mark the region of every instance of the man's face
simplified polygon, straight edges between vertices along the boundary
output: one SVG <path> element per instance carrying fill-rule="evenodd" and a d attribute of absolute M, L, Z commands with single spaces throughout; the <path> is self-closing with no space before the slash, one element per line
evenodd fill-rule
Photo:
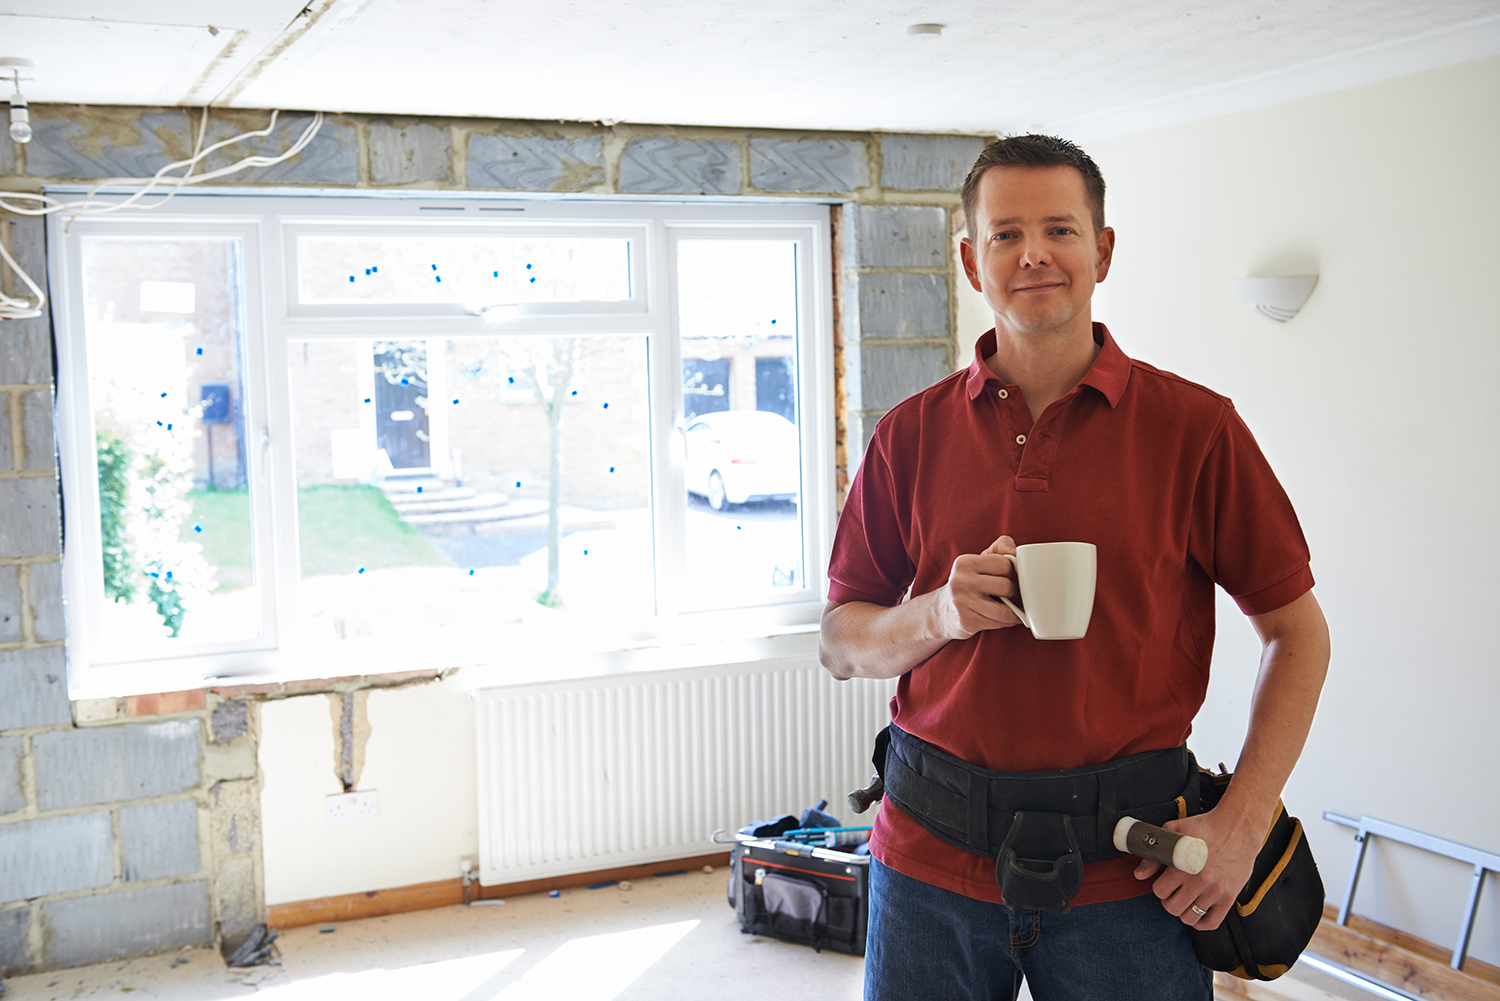
<path fill-rule="evenodd" d="M 1114 231 L 1108 227 L 1096 234 L 1082 176 L 1070 166 L 1045 167 L 993 167 L 982 177 L 976 197 L 974 238 L 964 237 L 961 253 L 965 270 L 973 287 L 984 295 L 1002 332 L 1026 335 L 1071 332 L 1073 327 L 1087 327 L 1091 318 L 1090 301 L 1096 284 L 1107 276 L 1114 243 Z"/>

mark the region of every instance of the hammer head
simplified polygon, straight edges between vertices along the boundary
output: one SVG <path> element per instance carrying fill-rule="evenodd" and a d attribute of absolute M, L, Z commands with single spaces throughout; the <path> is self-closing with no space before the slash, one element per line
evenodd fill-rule
<path fill-rule="evenodd" d="M 884 788 L 881 778 L 876 774 L 867 787 L 852 791 L 848 794 L 847 802 L 851 810 L 857 814 L 864 814 L 874 802 L 883 798 Z"/>

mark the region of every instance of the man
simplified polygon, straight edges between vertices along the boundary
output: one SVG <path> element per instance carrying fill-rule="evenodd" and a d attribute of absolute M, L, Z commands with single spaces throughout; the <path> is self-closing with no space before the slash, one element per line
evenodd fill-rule
<path fill-rule="evenodd" d="M 1016 998 L 1023 974 L 1036 1001 L 1211 999 L 1210 976 L 1195 959 L 1189 929 L 1216 929 L 1244 884 L 1311 724 L 1329 659 L 1327 626 L 1313 594 L 1307 547 L 1289 501 L 1229 400 L 1126 356 L 1091 314 L 1091 293 L 1109 271 L 1116 233 L 1104 224 L 1104 182 L 1094 162 L 1071 142 L 1046 136 L 1018 136 L 987 146 L 965 182 L 964 272 L 994 313 L 995 329 L 980 338 L 972 365 L 898 405 L 877 426 L 842 513 L 830 566 L 830 599 L 822 619 L 821 661 L 835 677 L 901 678 L 893 703 L 892 754 L 968 769 L 1026 773 L 1028 781 L 1082 768 L 1096 797 L 1040 841 L 1064 884 L 1072 864 L 1082 879 L 1046 908 L 1006 905 L 995 860 L 1015 810 L 1042 808 L 1026 803 L 954 801 L 971 812 L 968 833 L 892 803 L 893 778 L 874 829 L 866 1001 Z M 1205 695 L 1213 640 L 1215 583 L 1235 598 L 1264 644 L 1248 733 L 1232 782 L 1216 808 L 1163 825 L 1206 841 L 1210 862 L 1194 877 L 1125 855 L 1087 862 L 1074 822 L 1103 823 L 1118 805 L 1099 775 L 1138 765 L 1159 785 L 1161 762 L 1189 760 L 1181 749 Z M 1020 599 L 1008 554 L 1019 544 L 1071 540 L 1097 544 L 1099 581 L 1087 636 L 1069 641 L 1036 640 L 997 597 Z"/>

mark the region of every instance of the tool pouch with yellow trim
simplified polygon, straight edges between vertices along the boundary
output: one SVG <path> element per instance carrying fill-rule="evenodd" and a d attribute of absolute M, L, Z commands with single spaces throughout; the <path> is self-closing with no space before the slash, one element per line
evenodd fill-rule
<path fill-rule="evenodd" d="M 1274 980 L 1288 970 L 1308 945 L 1322 918 L 1325 890 L 1299 820 L 1290 816 L 1279 801 L 1275 819 L 1255 862 L 1252 875 L 1221 925 L 1213 931 L 1192 931 L 1196 955 L 1203 966 L 1247 980 Z M 1205 811 L 1216 804 L 1230 782 L 1230 773 L 1214 774 L 1205 771 L 1200 774 L 1200 800 Z"/>

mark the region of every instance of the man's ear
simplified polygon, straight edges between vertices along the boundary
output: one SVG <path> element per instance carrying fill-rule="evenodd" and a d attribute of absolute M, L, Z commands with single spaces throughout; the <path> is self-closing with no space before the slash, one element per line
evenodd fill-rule
<path fill-rule="evenodd" d="M 970 238 L 966 236 L 961 239 L 960 248 L 961 261 L 965 272 L 971 285 L 976 292 L 983 292 L 978 273 L 977 260 L 977 253 Z"/>
<path fill-rule="evenodd" d="M 1105 227 L 1100 231 L 1096 248 L 1098 263 L 1096 269 L 1096 283 L 1104 281 L 1110 269 L 1115 243 L 1115 232 L 1112 227 Z"/>

